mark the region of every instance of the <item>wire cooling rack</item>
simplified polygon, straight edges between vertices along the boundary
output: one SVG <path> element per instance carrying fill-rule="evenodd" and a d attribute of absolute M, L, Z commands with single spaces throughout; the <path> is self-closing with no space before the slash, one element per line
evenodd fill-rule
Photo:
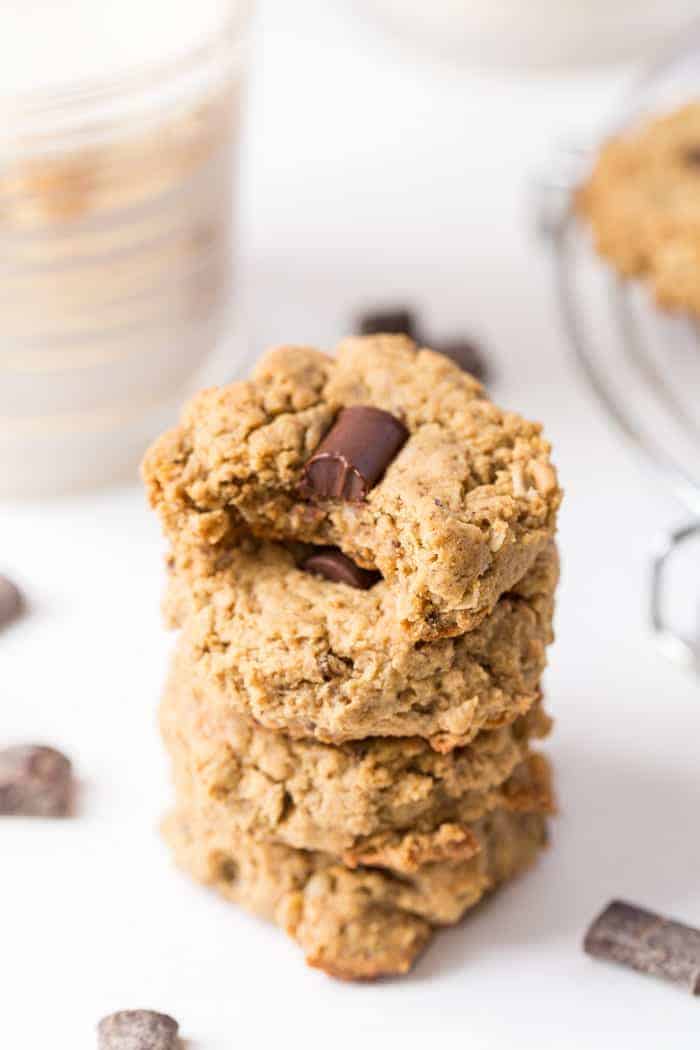
<path fill-rule="evenodd" d="M 643 283 L 621 279 L 594 254 L 588 233 L 574 214 L 573 195 L 595 157 L 595 149 L 562 149 L 540 188 L 539 222 L 553 253 L 556 294 L 569 343 L 582 374 L 610 418 L 643 458 L 670 486 L 691 517 L 687 524 L 664 537 L 652 559 L 649 616 L 654 635 L 670 658 L 700 672 L 700 625 L 695 611 L 692 623 L 681 626 L 669 617 L 673 562 L 700 548 L 700 329 L 690 318 L 666 314 L 655 307 Z M 700 23 L 645 72 L 606 130 L 606 136 L 657 113 L 700 97 Z"/>

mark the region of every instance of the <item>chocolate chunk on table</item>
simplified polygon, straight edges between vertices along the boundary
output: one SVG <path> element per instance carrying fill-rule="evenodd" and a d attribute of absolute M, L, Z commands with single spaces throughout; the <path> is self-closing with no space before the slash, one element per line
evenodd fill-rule
<path fill-rule="evenodd" d="M 305 466 L 301 489 L 303 495 L 350 501 L 362 501 L 373 486 L 381 477 L 408 437 L 408 431 L 402 422 L 388 412 L 372 406 L 352 406 L 341 411 L 337 419 Z"/>
<path fill-rule="evenodd" d="M 357 329 L 361 335 L 388 334 L 404 334 L 413 339 L 418 340 L 418 328 L 416 316 L 411 310 L 405 307 L 363 313 L 358 320 Z"/>
<path fill-rule="evenodd" d="M 592 924 L 585 936 L 584 950 L 592 956 L 619 963 L 642 973 L 662 978 L 685 987 L 693 995 L 700 995 L 700 930 L 682 924 L 622 901 L 613 901 Z"/>
<path fill-rule="evenodd" d="M 455 338 L 433 344 L 434 349 L 448 357 L 463 370 L 468 372 L 480 381 L 485 381 L 488 377 L 489 371 L 486 360 L 482 351 L 477 344 L 467 338 Z"/>
<path fill-rule="evenodd" d="M 73 789 L 71 763 L 63 754 L 49 747 L 39 746 L 15 746 L 0 751 L 0 816 L 18 816 L 61 817 L 66 816 L 71 812 Z"/>
<path fill-rule="evenodd" d="M 148 1010 L 135 1009 L 120 1011 L 104 1018 L 98 1023 L 98 1050 L 178 1050 L 180 1043 L 178 1037 L 178 1023 L 170 1016 Z"/>
<path fill-rule="evenodd" d="M 8 624 L 20 614 L 22 607 L 22 597 L 18 588 L 11 580 L 4 576 L 0 575 L 0 628 Z"/>
<path fill-rule="evenodd" d="M 379 572 L 361 568 L 336 547 L 319 548 L 301 562 L 300 567 L 303 571 L 315 574 L 333 582 L 341 582 L 357 589 L 368 590 L 382 577 Z"/>

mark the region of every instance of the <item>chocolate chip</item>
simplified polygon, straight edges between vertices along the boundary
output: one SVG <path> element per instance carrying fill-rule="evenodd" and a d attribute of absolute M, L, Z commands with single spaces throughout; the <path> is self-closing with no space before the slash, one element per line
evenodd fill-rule
<path fill-rule="evenodd" d="M 372 587 L 382 577 L 379 572 L 364 569 L 358 566 L 336 547 L 319 548 L 310 555 L 301 563 L 300 567 L 303 571 L 320 576 L 327 580 L 334 582 L 340 582 L 357 589 L 366 590 Z"/>
<path fill-rule="evenodd" d="M 342 410 L 336 421 L 305 466 L 301 489 L 303 495 L 350 501 L 362 501 L 372 487 L 381 477 L 408 437 L 408 431 L 401 421 L 389 413 L 372 406 L 354 406 Z"/>
<path fill-rule="evenodd" d="M 360 316 L 357 326 L 359 333 L 363 335 L 386 334 L 404 334 L 415 340 L 417 336 L 418 327 L 415 314 L 409 308 L 402 307 L 394 309 L 372 312 L 368 312 Z"/>
<path fill-rule="evenodd" d="M 63 817 L 70 813 L 72 800 L 72 786 L 71 763 L 63 754 L 49 747 L 37 746 L 16 746 L 0 751 L 0 816 L 11 816 Z"/>
<path fill-rule="evenodd" d="M 231 884 L 235 883 L 238 877 L 238 866 L 233 858 L 226 856 L 221 859 L 218 866 L 218 876 L 220 880 L 226 883 Z"/>
<path fill-rule="evenodd" d="M 683 158 L 687 165 L 700 168 L 700 145 L 684 149 Z"/>
<path fill-rule="evenodd" d="M 136 1009 L 117 1012 L 102 1019 L 98 1025 L 98 1050 L 176 1050 L 180 1045 L 178 1038 L 178 1023 L 170 1016 L 152 1011 Z"/>
<path fill-rule="evenodd" d="M 6 577 L 0 575 L 0 628 L 8 624 L 18 616 L 21 611 L 22 605 L 22 599 L 20 591 L 14 583 Z"/>
<path fill-rule="evenodd" d="M 592 956 L 619 963 L 642 973 L 662 978 L 684 986 L 693 995 L 700 995 L 700 931 L 621 901 L 613 901 L 589 928 L 584 941 L 584 950 Z"/>
<path fill-rule="evenodd" d="M 488 377 L 489 370 L 481 349 L 471 340 L 461 338 L 447 340 L 441 343 L 433 344 L 434 349 L 448 357 L 463 370 L 468 372 L 480 381 L 485 381 Z"/>

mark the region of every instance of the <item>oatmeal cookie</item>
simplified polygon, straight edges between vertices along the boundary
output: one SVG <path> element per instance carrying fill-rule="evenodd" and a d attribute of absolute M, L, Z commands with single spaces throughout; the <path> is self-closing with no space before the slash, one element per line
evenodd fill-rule
<path fill-rule="evenodd" d="M 658 303 L 664 308 L 700 315 L 700 102 L 694 102 L 672 113 L 657 117 L 609 141 L 602 149 L 591 174 L 578 193 L 576 200 L 578 211 L 591 225 L 597 249 L 624 277 L 641 277 L 647 281 Z"/>
<path fill-rule="evenodd" d="M 366 979 L 406 973 L 427 943 L 435 927 L 456 923 L 484 894 L 531 864 L 546 841 L 545 817 L 537 813 L 516 813 L 497 809 L 475 827 L 480 849 L 469 859 L 429 863 L 410 876 L 397 877 L 388 871 L 367 867 L 350 870 L 326 854 L 261 842 L 233 830 L 226 814 L 212 806 L 206 809 L 180 807 L 166 822 L 163 830 L 180 866 L 199 881 L 212 886 L 241 906 L 273 921 L 300 944 L 308 964 L 342 979 Z"/>
<path fill-rule="evenodd" d="M 334 743 L 374 736 L 418 736 L 429 739 L 434 748 L 445 751 L 469 742 L 480 729 L 498 727 L 526 712 L 539 697 L 547 644 L 551 641 L 554 592 L 558 577 L 558 555 L 552 543 L 545 547 L 525 577 L 500 598 L 492 612 L 469 634 L 426 642 L 413 642 L 396 629 L 394 590 L 384 581 L 365 591 L 300 572 L 293 554 L 280 545 L 247 541 L 228 554 L 226 569 L 199 580 L 176 563 L 166 606 L 171 623 L 184 623 L 181 645 L 190 668 L 213 706 L 249 715 L 265 727 Z"/>
<path fill-rule="evenodd" d="M 151 504 L 157 509 L 175 554 L 184 551 L 192 566 L 210 572 L 243 535 L 338 548 L 362 569 L 378 571 L 394 596 L 397 621 L 416 638 L 429 639 L 471 631 L 531 567 L 554 535 L 560 492 L 540 426 L 500 410 L 487 399 L 479 383 L 446 358 L 399 336 L 374 336 L 344 340 L 334 357 L 300 346 L 271 351 L 258 363 L 251 380 L 201 392 L 185 409 L 180 426 L 162 436 L 146 456 L 143 471 Z"/>
<path fill-rule="evenodd" d="M 469 856 L 478 846 L 471 826 L 495 808 L 524 812 L 551 809 L 551 788 L 543 759 L 529 751 L 529 740 L 547 733 L 550 722 L 538 706 L 510 727 L 479 734 L 470 746 L 440 756 L 419 738 L 377 738 L 336 747 L 309 740 L 295 740 L 262 728 L 237 715 L 223 715 L 207 703 L 180 656 L 175 659 L 161 708 L 161 728 L 172 763 L 179 798 L 189 807 L 215 801 L 232 828 L 255 839 L 334 854 L 350 867 L 365 863 L 409 873 L 429 861 Z"/>

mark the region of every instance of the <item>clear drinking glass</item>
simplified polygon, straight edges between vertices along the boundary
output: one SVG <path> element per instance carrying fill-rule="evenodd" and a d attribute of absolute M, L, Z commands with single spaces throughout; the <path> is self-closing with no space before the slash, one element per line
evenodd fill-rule
<path fill-rule="evenodd" d="M 235 335 L 235 288 L 232 281 L 234 199 L 246 41 L 251 3 L 232 0 L 147 1 L 123 0 L 113 6 L 78 0 L 48 6 L 36 0 L 10 1 L 0 11 L 3 54 L 20 56 L 0 77 L 0 493 L 45 492 L 104 480 L 133 470 L 148 440 L 172 418 L 178 404 L 219 353 L 231 372 L 241 351 Z M 31 89 L 22 57 L 30 31 L 51 46 L 43 57 L 32 44 Z"/>

